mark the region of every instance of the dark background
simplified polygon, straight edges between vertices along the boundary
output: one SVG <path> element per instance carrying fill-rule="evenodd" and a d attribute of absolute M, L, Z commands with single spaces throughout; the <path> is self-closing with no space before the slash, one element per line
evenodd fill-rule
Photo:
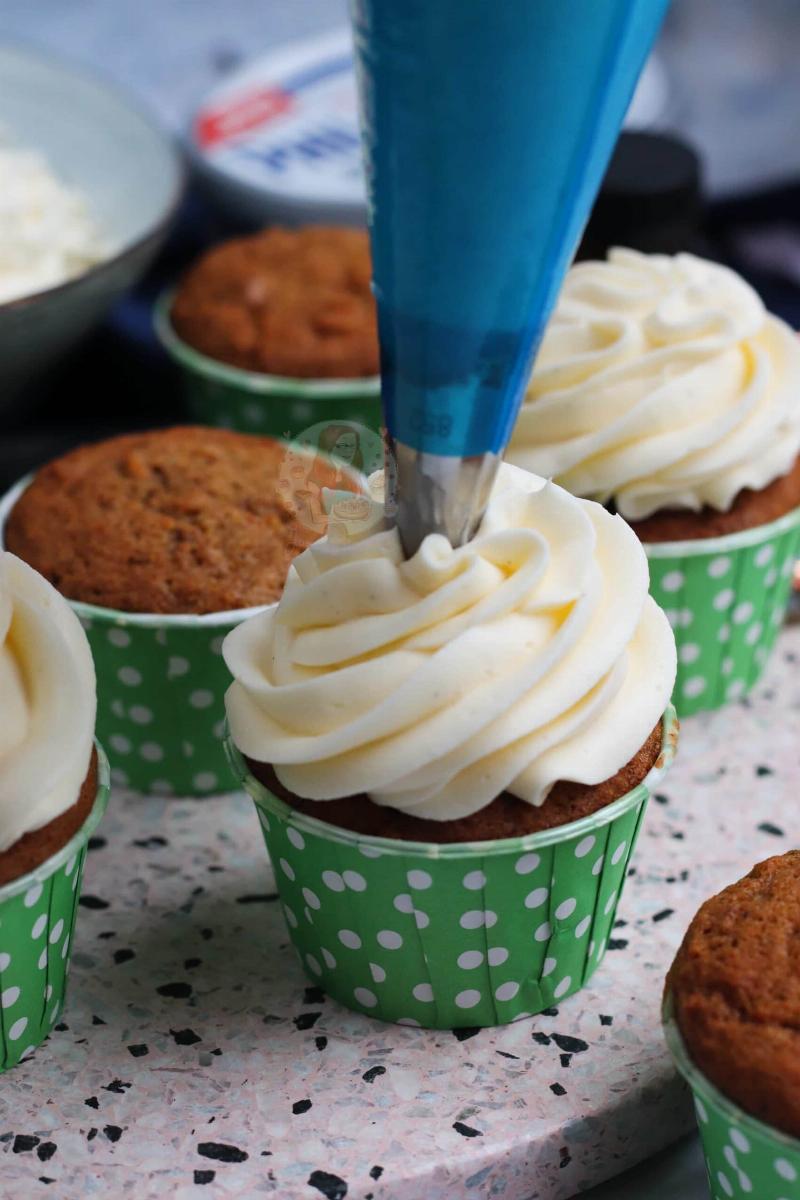
<path fill-rule="evenodd" d="M 800 3 L 796 0 L 674 0 L 657 49 L 645 106 L 651 128 L 675 131 L 698 149 L 703 165 L 703 201 L 698 248 L 741 269 L 758 287 L 769 306 L 800 328 Z M 343 0 L 118 0 L 4 0 L 0 8 L 0 38 L 22 39 L 102 71 L 129 89 L 180 136 L 199 100 L 218 79 L 245 61 L 287 40 L 332 29 L 347 19 Z M 167 247 L 143 285 L 114 309 L 104 326 L 73 355 L 27 393 L 16 415 L 7 417 L 0 441 L 0 487 L 4 488 L 31 467 L 81 441 L 125 429 L 171 423 L 184 418 L 178 382 L 152 337 L 150 311 L 154 297 L 204 246 L 233 232 L 207 205 L 195 187 L 190 188 Z"/>

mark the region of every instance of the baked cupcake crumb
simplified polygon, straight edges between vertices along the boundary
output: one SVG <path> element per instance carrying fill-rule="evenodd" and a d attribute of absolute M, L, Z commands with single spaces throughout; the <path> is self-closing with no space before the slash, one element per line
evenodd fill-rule
<path fill-rule="evenodd" d="M 147 613 L 197 613 L 218 612 L 271 603 L 280 596 L 292 559 L 323 532 L 320 515 L 317 529 L 297 517 L 298 497 L 311 489 L 320 496 L 323 487 L 354 488 L 326 461 L 317 455 L 308 475 L 313 481 L 287 479 L 287 446 L 268 438 L 202 427 L 182 427 L 125 435 L 76 449 L 42 468 L 14 506 L 5 528 L 5 546 L 41 573 L 68 598 L 117 610 Z"/>
<path fill-rule="evenodd" d="M 758 1119 L 793 1136 L 800 1137 L 800 970 L 800 851 L 795 850 L 759 863 L 748 875 L 705 902 L 692 921 L 668 975 L 665 989 L 672 995 L 676 1020 L 691 1059 L 721 1092 Z"/>
<path fill-rule="evenodd" d="M 526 835 L 566 824 L 590 815 L 625 795 L 639 784 L 657 763 L 662 747 L 662 725 L 660 721 L 635 756 L 612 777 L 595 786 L 562 780 L 556 783 L 541 806 L 533 806 L 505 791 L 483 809 L 461 818 L 444 821 L 430 820 L 375 803 L 365 794 L 328 801 L 311 801 L 294 796 L 279 781 L 272 766 L 248 759 L 247 764 L 252 774 L 272 792 L 298 811 L 331 824 L 370 836 L 422 842 L 449 843 L 500 839 Z"/>
<path fill-rule="evenodd" d="M 718 537 L 767 524 L 800 507 L 800 456 L 790 471 L 760 490 L 741 489 L 728 511 L 722 512 L 707 506 L 698 511 L 667 509 L 658 512 L 643 520 L 629 522 L 642 543 L 654 543 Z"/>
<path fill-rule="evenodd" d="M 371 265 L 368 237 L 364 230 L 316 226 L 293 231 L 275 227 L 249 237 L 229 241 L 208 251 L 184 277 L 173 303 L 171 318 L 175 330 L 183 340 L 204 354 L 219 361 L 256 372 L 303 378 L 355 378 L 375 375 L 379 368 L 375 305 L 371 290 Z"/>

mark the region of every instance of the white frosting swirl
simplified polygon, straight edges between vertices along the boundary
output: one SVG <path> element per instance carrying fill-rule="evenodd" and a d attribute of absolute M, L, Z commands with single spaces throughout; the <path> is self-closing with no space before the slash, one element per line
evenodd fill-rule
<path fill-rule="evenodd" d="M 675 647 L 667 619 L 648 594 L 648 568 L 643 548 L 621 519 L 525 472 L 503 464 L 479 533 L 468 545 L 455 549 L 440 535 L 428 535 L 413 558 L 405 562 L 396 530 L 383 527 L 354 536 L 342 525 L 294 560 L 281 602 L 239 626 L 226 637 L 222 652 L 235 680 L 225 697 L 233 739 L 247 757 L 273 764 L 282 783 L 297 796 L 323 801 L 364 792 L 377 802 L 430 819 L 452 819 L 477 811 L 505 790 L 534 805 L 542 804 L 552 784 L 561 778 L 596 784 L 615 774 L 639 750 L 666 707 L 675 677 Z"/>
<path fill-rule="evenodd" d="M 96 709 L 94 664 L 84 631 L 67 602 L 42 576 L 9 552 L 0 552 L 0 696 L 3 708 L 0 723 L 0 852 L 14 844 L 24 833 L 38 829 L 75 804 L 88 771 L 92 751 Z"/>
<path fill-rule="evenodd" d="M 633 521 L 665 508 L 728 510 L 741 488 L 761 489 L 790 469 L 800 450 L 800 341 L 783 321 L 768 314 L 756 293 L 733 271 L 685 253 L 672 257 L 615 249 L 605 262 L 581 262 L 570 270 L 538 356 L 529 388 L 506 457 L 510 462 L 555 480 L 573 493 L 606 503 L 613 498 L 619 512 Z"/>

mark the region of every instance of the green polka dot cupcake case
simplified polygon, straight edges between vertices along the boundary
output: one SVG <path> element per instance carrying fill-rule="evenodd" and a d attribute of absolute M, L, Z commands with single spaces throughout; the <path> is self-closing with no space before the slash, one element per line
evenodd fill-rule
<path fill-rule="evenodd" d="M 533 1015 L 581 989 L 602 960 L 650 792 L 671 760 L 675 735 L 674 713 L 667 713 L 660 763 L 636 789 L 590 817 L 542 833 L 490 842 L 442 845 L 364 837 L 297 813 L 253 779 L 232 742 L 226 743 L 234 770 L 254 800 L 274 870 L 290 934 L 305 972 L 344 1005 L 387 1021 L 437 1028 L 499 1025 Z"/>
<path fill-rule="evenodd" d="M 94 805 L 84 825 L 64 847 L 34 871 L 0 888 L 0 1071 L 13 1067 L 36 1049 L 50 1032 L 63 1010 L 71 950 L 88 839 L 105 811 L 109 789 L 109 766 L 102 749 L 98 746 L 98 789 Z"/>
<path fill-rule="evenodd" d="M 224 695 L 230 680 L 220 652 L 225 635 L 241 621 L 261 610 L 257 607 L 207 614 L 164 614 L 125 612 L 78 601 L 68 600 L 84 626 L 94 659 L 97 681 L 97 735 L 113 759 L 112 783 L 145 793 L 201 796 L 232 789 L 233 782 L 223 747 Z M 0 501 L 0 542 L 4 522 L 30 481 L 30 476 L 19 481 Z"/>
<path fill-rule="evenodd" d="M 720 707 L 743 696 L 758 682 L 785 617 L 794 567 L 800 545 L 800 509 L 769 524 L 719 538 L 697 540 L 680 543 L 644 544 L 649 559 L 652 595 L 666 613 L 675 634 L 678 654 L 678 670 L 673 700 L 680 717 Z"/>
<path fill-rule="evenodd" d="M 379 434 L 383 423 L 380 400 L 380 380 L 378 376 L 345 380 L 334 379 L 316 380 L 283 377 L 249 371 L 217 361 L 199 352 L 176 335 L 169 317 L 175 292 L 171 290 L 161 296 L 154 313 L 155 330 L 162 344 L 181 372 L 188 411 L 193 419 L 204 424 L 288 440 L 298 437 L 310 426 L 320 421 L 355 422 Z"/>
<path fill-rule="evenodd" d="M 719 1091 L 691 1061 L 673 1016 L 671 1000 L 667 998 L 664 1008 L 664 1028 L 666 1041 L 678 1070 L 691 1088 L 708 1176 L 710 1193 L 714 1200 L 800 1200 L 800 1141 L 764 1124 L 742 1110 Z"/>
<path fill-rule="evenodd" d="M 222 639 L 237 623 L 259 610 L 249 609 L 227 613 L 191 616 L 124 613 L 71 601 L 82 622 L 94 656 L 98 683 L 97 733 L 113 757 L 112 779 L 116 784 L 149 794 L 202 795 L 232 790 L 233 782 L 223 746 L 224 694 L 230 681 L 221 653 Z"/>

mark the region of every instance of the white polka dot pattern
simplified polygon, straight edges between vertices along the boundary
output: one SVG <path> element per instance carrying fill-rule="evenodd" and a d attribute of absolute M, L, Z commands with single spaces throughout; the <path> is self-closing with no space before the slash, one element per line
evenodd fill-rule
<path fill-rule="evenodd" d="M 125 785 L 135 790 L 158 794 L 166 781 L 174 795 L 206 795 L 211 792 L 232 790 L 232 779 L 222 740 L 225 731 L 223 695 L 230 681 L 221 653 L 222 641 L 233 624 L 201 624 L 190 618 L 161 625 L 139 624 L 134 620 L 123 622 L 96 616 L 88 635 L 96 666 L 98 682 L 97 734 L 124 761 Z"/>
<path fill-rule="evenodd" d="M 503 1002 L 512 1000 L 516 996 L 519 991 L 520 986 L 518 982 L 514 981 L 508 981 L 498 986 L 495 991 L 495 995 L 496 999 Z"/>
<path fill-rule="evenodd" d="M 47 862 L 37 870 L 38 879 L 24 890 L 5 894 L 0 903 L 0 1072 L 11 1067 L 34 1051 L 50 1032 L 64 997 L 73 927 L 78 908 L 75 894 L 81 883 L 88 832 L 85 828 L 78 836 L 82 839 L 75 853 L 58 863 Z"/>
<path fill-rule="evenodd" d="M 527 909 L 535 909 L 540 907 L 544 904 L 548 897 L 548 889 L 545 887 L 540 887 L 531 891 L 525 898 L 524 904 Z"/>
<path fill-rule="evenodd" d="M 463 970 L 469 970 L 474 969 L 482 965 L 484 961 L 484 956 L 482 952 L 478 950 L 468 950 L 458 955 L 457 966 Z"/>
<path fill-rule="evenodd" d="M 515 871 L 521 875 L 526 875 L 531 873 L 538 867 L 541 860 L 538 854 L 534 853 L 528 853 L 521 856 L 515 863 Z"/>
<path fill-rule="evenodd" d="M 360 949 L 362 944 L 360 936 L 352 930 L 347 929 L 339 930 L 338 937 L 340 942 L 346 947 L 353 950 Z"/>
<path fill-rule="evenodd" d="M 270 819 L 261 825 L 271 855 L 291 937 L 309 974 L 339 1002 L 388 1020 L 439 1028 L 501 1024 L 544 1009 L 579 989 L 603 957 L 644 805 L 644 789 L 635 793 L 609 821 L 601 810 L 579 834 L 543 843 L 521 838 L 498 844 L 498 851 L 444 846 L 431 855 L 411 844 L 401 854 L 378 844 L 378 858 L 366 853 L 368 841 L 335 840 L 290 815 L 279 803 L 265 799 L 258 810 Z"/>
<path fill-rule="evenodd" d="M 377 1004 L 377 998 L 374 992 L 367 988 L 363 987 L 357 987 L 354 991 L 354 997 L 357 1002 L 364 1007 L 371 1008 Z"/>
<path fill-rule="evenodd" d="M 502 965 L 509 957 L 509 951 L 504 947 L 497 946 L 488 948 L 487 957 L 488 964 L 494 967 Z"/>
<path fill-rule="evenodd" d="M 485 887 L 487 880 L 486 876 L 482 870 L 476 870 L 467 873 L 462 880 L 463 886 L 469 890 L 480 890 Z"/>
<path fill-rule="evenodd" d="M 662 586 L 665 591 L 671 593 L 677 592 L 685 585 L 685 577 L 682 571 L 674 569 L 666 572 L 662 579 Z"/>
<path fill-rule="evenodd" d="M 715 1196 L 739 1200 L 796 1200 L 800 1193 L 795 1186 L 800 1178 L 800 1146 L 737 1110 L 735 1105 L 703 1087 L 703 1096 L 699 1094 L 702 1076 L 697 1076 L 693 1083 L 695 1087 L 694 1104 L 709 1175 L 715 1186 L 712 1190 Z"/>
<path fill-rule="evenodd" d="M 651 592 L 665 610 L 676 635 L 679 666 L 673 700 L 681 717 L 739 700 L 757 681 L 767 662 L 778 630 L 783 621 L 789 593 L 790 576 L 800 540 L 800 512 L 758 530 L 762 538 L 751 545 L 743 544 L 754 532 L 728 536 L 723 554 L 719 543 L 711 553 L 704 551 L 701 540 L 694 543 L 690 554 L 671 555 L 662 544 L 646 547 L 650 556 Z"/>

